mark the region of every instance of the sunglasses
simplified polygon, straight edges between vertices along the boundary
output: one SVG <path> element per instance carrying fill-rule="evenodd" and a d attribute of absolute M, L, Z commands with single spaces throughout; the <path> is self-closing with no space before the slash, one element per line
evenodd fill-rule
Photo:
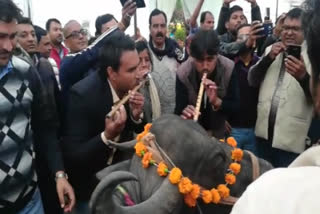
<path fill-rule="evenodd" d="M 67 39 L 71 37 L 74 39 L 78 39 L 80 37 L 80 33 L 82 36 L 86 36 L 88 35 L 88 31 L 85 29 L 80 29 L 80 31 L 74 31 L 69 35 L 64 38 Z"/>

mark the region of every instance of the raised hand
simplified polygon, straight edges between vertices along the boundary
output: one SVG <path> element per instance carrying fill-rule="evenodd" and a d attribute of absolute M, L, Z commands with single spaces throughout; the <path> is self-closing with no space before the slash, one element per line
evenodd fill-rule
<path fill-rule="evenodd" d="M 250 3 L 251 3 L 252 6 L 257 6 L 257 4 L 256 0 L 245 0 Z"/>
<path fill-rule="evenodd" d="M 256 40 L 263 37 L 263 36 L 265 36 L 258 33 L 264 30 L 263 25 L 263 24 L 258 21 L 254 21 L 251 26 L 249 35 L 248 39 L 246 43 L 246 46 L 249 48 L 253 48 L 255 46 L 256 42 Z"/>
<path fill-rule="evenodd" d="M 234 2 L 236 0 L 224 0 L 223 2 L 223 6 L 228 7 L 229 7 L 230 3 Z"/>
<path fill-rule="evenodd" d="M 124 4 L 124 5 L 122 9 L 122 17 L 121 22 L 126 26 L 124 27 L 128 27 L 130 24 L 131 17 L 135 14 L 137 6 L 136 8 L 136 2 L 131 0 L 130 0 L 128 1 Z"/>

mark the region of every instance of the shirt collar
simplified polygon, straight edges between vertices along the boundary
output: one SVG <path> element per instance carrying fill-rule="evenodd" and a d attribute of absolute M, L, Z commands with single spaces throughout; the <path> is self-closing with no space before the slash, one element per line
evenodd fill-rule
<path fill-rule="evenodd" d="M 113 104 L 118 102 L 120 100 L 117 94 L 116 93 L 116 92 L 113 87 L 110 81 L 109 80 L 108 78 L 108 82 L 111 90 L 113 102 Z"/>
<path fill-rule="evenodd" d="M 13 67 L 13 65 L 10 59 L 9 61 L 6 67 L 5 67 L 1 69 L 0 70 L 0 80 L 2 78 L 7 74 L 12 71 Z"/>

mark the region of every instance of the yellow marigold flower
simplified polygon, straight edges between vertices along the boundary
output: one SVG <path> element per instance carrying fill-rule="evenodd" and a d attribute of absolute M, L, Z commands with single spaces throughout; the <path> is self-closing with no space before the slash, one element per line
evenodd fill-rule
<path fill-rule="evenodd" d="M 229 165 L 229 169 L 236 175 L 239 174 L 241 169 L 241 165 L 237 163 L 232 163 Z"/>
<path fill-rule="evenodd" d="M 176 184 L 180 182 L 182 174 L 181 170 L 180 169 L 175 167 L 175 168 L 172 169 L 169 175 L 169 180 L 172 184 Z"/>
<path fill-rule="evenodd" d="M 193 198 L 190 193 L 185 195 L 184 196 L 184 200 L 187 205 L 187 206 L 191 207 L 195 207 L 196 205 L 196 199 Z"/>
<path fill-rule="evenodd" d="M 221 198 L 221 197 L 217 189 L 213 188 L 212 190 L 211 188 L 211 192 L 210 190 L 212 197 L 212 202 L 216 204 L 218 204 L 220 202 Z"/>
<path fill-rule="evenodd" d="M 192 191 L 190 193 L 192 197 L 192 198 L 196 200 L 200 195 L 200 186 L 196 184 L 191 185 L 193 186 Z"/>
<path fill-rule="evenodd" d="M 225 139 L 221 138 L 223 139 L 219 139 L 219 143 L 220 142 L 224 143 L 225 141 Z"/>
<path fill-rule="evenodd" d="M 236 178 L 235 175 L 229 173 L 225 175 L 225 182 L 228 184 L 232 185 L 236 182 Z"/>
<path fill-rule="evenodd" d="M 235 147 L 237 146 L 237 143 L 234 137 L 228 137 L 227 140 L 227 142 L 230 146 Z"/>
<path fill-rule="evenodd" d="M 192 183 L 190 179 L 186 177 L 183 177 L 180 181 L 178 185 L 179 189 L 179 192 L 183 194 L 186 194 L 192 191 L 193 188 Z"/>
<path fill-rule="evenodd" d="M 168 168 L 166 164 L 163 164 L 165 163 L 161 161 L 158 165 L 157 172 L 160 176 L 167 176 L 168 172 Z"/>
<path fill-rule="evenodd" d="M 151 160 L 152 160 L 152 153 L 150 152 L 148 152 L 143 156 L 142 161 L 143 168 L 148 168 Z"/>
<path fill-rule="evenodd" d="M 138 142 L 137 144 L 136 142 L 135 148 L 134 146 L 137 155 L 140 157 L 142 157 L 144 153 L 145 154 L 147 152 L 147 148 L 142 142 Z"/>
<path fill-rule="evenodd" d="M 242 160 L 243 156 L 243 151 L 240 149 L 237 148 L 233 150 L 232 153 L 232 159 L 239 162 L 240 161 Z"/>
<path fill-rule="evenodd" d="M 218 191 L 221 197 L 222 198 L 224 199 L 230 196 L 230 190 L 226 185 L 222 184 L 220 184 L 217 189 L 218 189 Z"/>
<path fill-rule="evenodd" d="M 152 126 L 152 124 L 151 123 L 147 123 L 144 127 L 144 132 L 149 132 L 149 131 Z"/>
<path fill-rule="evenodd" d="M 205 201 L 203 202 L 207 204 L 211 203 L 212 199 L 212 195 L 210 191 L 208 190 L 203 190 L 202 193 L 202 200 Z"/>

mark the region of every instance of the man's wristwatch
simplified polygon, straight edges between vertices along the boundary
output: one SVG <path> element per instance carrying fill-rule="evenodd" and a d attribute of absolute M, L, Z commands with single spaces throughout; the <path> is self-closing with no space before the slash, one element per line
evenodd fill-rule
<path fill-rule="evenodd" d="M 59 178 L 64 178 L 68 180 L 68 175 L 64 172 L 58 172 L 55 177 L 56 182 Z"/>

